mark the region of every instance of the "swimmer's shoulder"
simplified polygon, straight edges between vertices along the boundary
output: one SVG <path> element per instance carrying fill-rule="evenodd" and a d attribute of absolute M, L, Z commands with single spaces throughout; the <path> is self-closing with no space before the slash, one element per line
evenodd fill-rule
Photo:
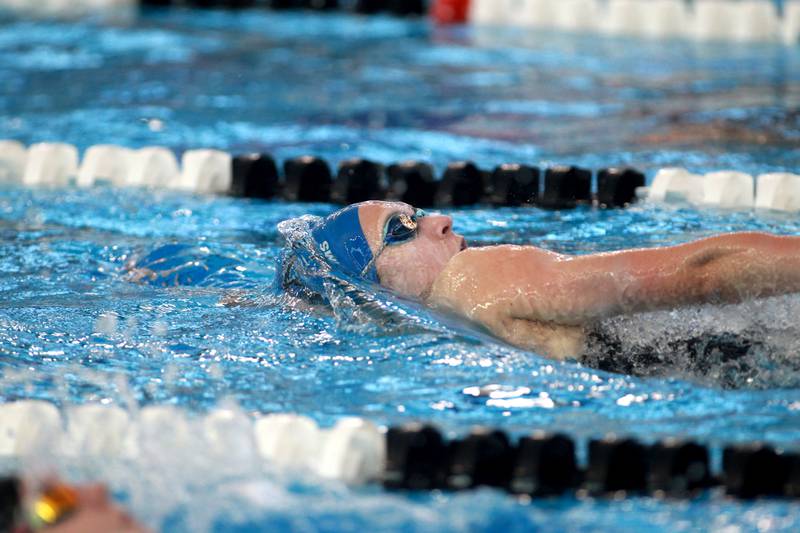
<path fill-rule="evenodd" d="M 498 245 L 474 247 L 467 248 L 452 257 L 448 263 L 447 268 L 457 269 L 474 268 L 479 268 L 489 264 L 495 264 L 498 260 L 509 259 L 520 259 L 526 256 L 532 256 L 551 253 L 533 246 L 525 246 L 506 244 Z"/>
<path fill-rule="evenodd" d="M 458 308 L 484 302 L 489 295 L 495 295 L 513 289 L 514 281 L 519 279 L 521 273 L 538 263 L 551 260 L 553 253 L 531 246 L 505 245 L 492 246 L 468 248 L 460 252 L 451 258 L 434 282 L 428 298 L 430 303 L 443 305 L 452 308 Z"/>
<path fill-rule="evenodd" d="M 458 253 L 449 260 L 442 273 L 446 275 L 473 275 L 496 274 L 507 271 L 516 273 L 518 269 L 525 268 L 534 263 L 550 262 L 564 256 L 533 246 L 505 245 L 488 246 L 468 248 Z"/>
<path fill-rule="evenodd" d="M 475 281 L 492 265 L 505 258 L 508 254 L 513 253 L 513 249 L 522 247 L 507 245 L 492 246 L 468 248 L 454 255 L 448 262 L 438 277 L 436 282 L 443 282 L 447 281 L 459 283 L 463 283 L 471 280 Z"/>

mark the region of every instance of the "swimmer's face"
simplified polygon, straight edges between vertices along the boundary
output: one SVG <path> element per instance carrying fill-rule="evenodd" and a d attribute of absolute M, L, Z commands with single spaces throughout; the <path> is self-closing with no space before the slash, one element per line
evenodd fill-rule
<path fill-rule="evenodd" d="M 404 203 L 374 201 L 361 204 L 359 208 L 359 221 L 373 253 L 378 255 L 375 264 L 381 285 L 406 296 L 424 299 L 428 294 L 434 281 L 451 258 L 466 247 L 465 239 L 452 231 L 452 217 L 439 214 L 428 214 L 422 217 L 416 218 L 416 228 L 412 238 L 384 246 L 387 223 L 397 215 L 407 215 L 402 219 L 406 224 L 416 212 L 414 208 Z M 398 228 L 403 232 L 408 229 Z M 412 222 L 408 227 L 414 227 Z"/>

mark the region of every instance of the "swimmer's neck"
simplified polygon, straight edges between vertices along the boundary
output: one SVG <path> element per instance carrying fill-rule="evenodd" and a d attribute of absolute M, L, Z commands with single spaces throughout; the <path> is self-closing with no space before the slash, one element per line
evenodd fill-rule
<path fill-rule="evenodd" d="M 463 249 L 451 257 L 433 281 L 419 296 L 422 302 L 433 307 L 446 308 L 440 304 L 442 299 L 440 297 L 449 277 L 459 268 L 456 266 L 457 258 L 469 250 L 474 250 L 474 248 L 467 248 L 465 245 Z M 456 309 L 448 309 L 453 312 Z"/>

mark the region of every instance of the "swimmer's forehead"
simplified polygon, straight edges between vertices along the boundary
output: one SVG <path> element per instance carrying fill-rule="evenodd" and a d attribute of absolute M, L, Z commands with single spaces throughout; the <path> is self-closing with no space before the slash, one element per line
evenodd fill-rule
<path fill-rule="evenodd" d="M 413 207 L 406 203 L 400 202 L 371 201 L 359 204 L 359 222 L 374 254 L 379 250 L 383 237 L 383 232 L 386 221 L 390 216 L 396 213 L 405 213 L 412 215 L 415 211 Z"/>

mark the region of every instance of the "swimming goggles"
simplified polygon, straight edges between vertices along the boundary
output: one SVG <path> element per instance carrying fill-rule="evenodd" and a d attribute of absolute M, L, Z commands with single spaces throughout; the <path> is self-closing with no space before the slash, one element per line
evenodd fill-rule
<path fill-rule="evenodd" d="M 423 209 L 416 209 L 415 213 L 411 215 L 404 213 L 396 213 L 388 217 L 383 230 L 381 246 L 361 272 L 362 278 L 370 270 L 386 247 L 407 242 L 417 237 L 418 233 L 418 220 L 428 215 Z"/>

